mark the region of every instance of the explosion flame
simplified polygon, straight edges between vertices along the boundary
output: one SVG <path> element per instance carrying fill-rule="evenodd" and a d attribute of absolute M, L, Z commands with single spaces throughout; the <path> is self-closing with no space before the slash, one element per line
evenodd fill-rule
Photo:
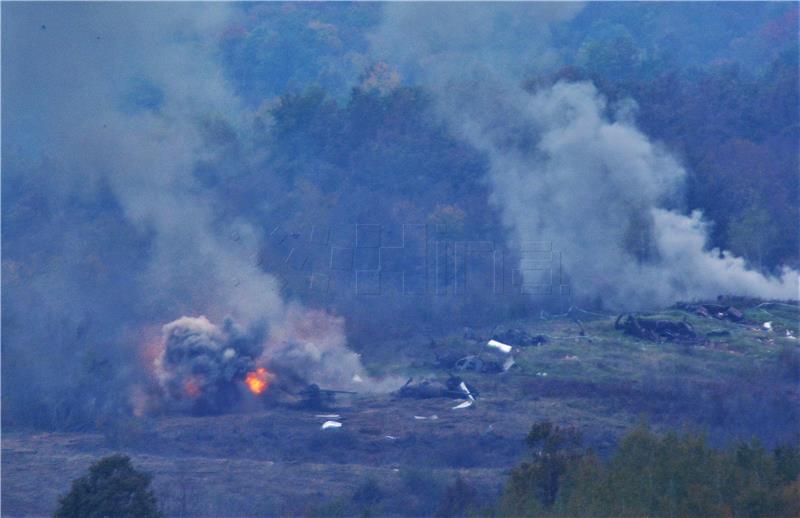
<path fill-rule="evenodd" d="M 190 379 L 185 384 L 184 388 L 186 395 L 190 398 L 196 398 L 200 396 L 201 390 L 197 383 Z"/>
<path fill-rule="evenodd" d="M 269 385 L 273 377 L 273 376 L 265 367 L 260 367 L 255 371 L 251 371 L 247 373 L 244 381 L 248 388 L 253 394 L 258 395 L 262 394 Z"/>

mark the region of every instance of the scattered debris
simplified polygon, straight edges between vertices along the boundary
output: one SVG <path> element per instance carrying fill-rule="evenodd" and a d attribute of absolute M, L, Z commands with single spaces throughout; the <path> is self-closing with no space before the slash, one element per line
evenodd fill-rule
<path fill-rule="evenodd" d="M 484 363 L 478 356 L 474 355 L 471 355 L 458 359 L 454 365 L 454 367 L 460 371 L 468 371 L 481 372 L 483 371 Z"/>
<path fill-rule="evenodd" d="M 772 322 L 770 321 L 766 322 L 765 321 L 762 325 L 763 328 L 768 331 L 772 331 Z"/>
<path fill-rule="evenodd" d="M 785 336 L 790 339 L 797 339 L 796 335 L 795 337 L 792 331 L 787 329 L 785 332 Z"/>
<path fill-rule="evenodd" d="M 397 396 L 418 399 L 427 399 L 452 395 L 445 385 L 438 381 L 425 379 L 421 379 L 415 382 L 413 378 L 409 378 L 405 385 L 397 391 Z"/>
<path fill-rule="evenodd" d="M 459 389 L 466 395 L 468 399 L 474 401 L 475 398 L 474 398 L 466 384 L 465 384 L 462 380 L 459 385 Z"/>
<path fill-rule="evenodd" d="M 487 346 L 494 348 L 498 350 L 503 353 L 507 354 L 512 351 L 512 346 L 503 343 L 493 339 L 488 341 Z"/>
<path fill-rule="evenodd" d="M 693 313 L 699 316 L 721 320 L 726 320 L 734 322 L 743 322 L 745 319 L 742 312 L 733 306 L 729 306 L 717 304 L 704 304 L 696 305 L 683 303 L 679 303 L 675 307 Z"/>
<path fill-rule="evenodd" d="M 585 313 L 583 314 L 590 315 L 596 317 L 603 318 L 607 318 L 608 315 L 601 313 L 589 311 L 576 306 L 571 306 L 567 312 L 567 315 L 570 315 L 576 312 Z"/>
<path fill-rule="evenodd" d="M 549 374 L 546 372 L 538 372 L 537 371 L 536 376 L 543 377 L 545 377 Z"/>
<path fill-rule="evenodd" d="M 758 309 L 765 306 L 780 306 L 796 310 L 800 309 L 800 307 L 796 304 L 789 304 L 778 302 L 766 302 L 758 304 L 754 309 Z"/>
<path fill-rule="evenodd" d="M 435 366 L 442 369 L 448 369 L 453 368 L 458 361 L 463 358 L 463 352 L 459 351 L 457 352 L 449 351 L 443 354 L 438 352 L 434 351 L 435 361 Z"/>
<path fill-rule="evenodd" d="M 538 335 L 532 336 L 525 331 L 517 328 L 513 328 L 492 336 L 492 340 L 505 344 L 509 344 L 520 347 L 535 346 L 541 345 L 549 341 L 548 337 L 544 335 Z"/>
<path fill-rule="evenodd" d="M 468 399 L 476 399 L 479 395 L 478 390 L 472 385 L 463 381 L 460 377 L 452 375 L 451 374 L 446 383 L 447 388 L 451 391 L 457 391 L 461 395 L 458 397 L 462 397 L 468 396 Z"/>
<path fill-rule="evenodd" d="M 478 391 L 473 387 L 463 382 L 461 378 L 457 376 L 450 376 L 445 383 L 437 380 L 432 380 L 423 378 L 416 382 L 411 378 L 395 393 L 399 397 L 421 399 L 426 399 L 442 397 L 453 397 L 461 399 L 469 399 L 470 396 L 474 398 L 478 396 Z M 461 384 L 468 388 L 466 392 L 462 389 Z"/>
<path fill-rule="evenodd" d="M 503 371 L 503 366 L 499 363 L 494 361 L 481 359 L 478 355 L 469 355 L 456 361 L 454 365 L 455 369 L 461 371 L 467 371 L 483 373 L 498 373 Z"/>
<path fill-rule="evenodd" d="M 594 312 L 583 309 L 576 306 L 571 306 L 565 313 L 557 314 L 551 314 L 544 310 L 540 310 L 540 314 L 539 318 L 542 320 L 549 320 L 555 318 L 571 317 L 574 318 L 574 313 L 582 313 L 594 317 L 598 317 L 603 319 L 610 316 L 602 313 Z"/>
<path fill-rule="evenodd" d="M 726 319 L 731 321 L 738 322 L 744 321 L 744 314 L 739 310 L 733 306 L 729 306 L 723 314 Z"/>
<path fill-rule="evenodd" d="M 567 355 L 562 358 L 565 361 L 577 361 L 579 360 L 578 356 L 574 355 Z"/>
<path fill-rule="evenodd" d="M 470 399 L 459 404 L 454 407 L 451 408 L 454 410 L 467 408 L 472 406 L 474 402 L 474 400 Z"/>
<path fill-rule="evenodd" d="M 333 428 L 341 428 L 343 423 L 339 422 L 330 420 L 325 422 L 324 422 L 321 427 L 322 430 Z"/>
<path fill-rule="evenodd" d="M 615 320 L 615 329 L 622 330 L 625 334 L 650 341 L 658 342 L 662 339 L 671 340 L 681 339 L 682 340 L 692 340 L 696 339 L 696 335 L 691 324 L 685 321 L 678 322 L 669 320 L 656 320 L 643 318 L 632 314 L 622 314 Z"/>
<path fill-rule="evenodd" d="M 429 417 L 425 416 L 419 416 L 415 415 L 413 416 L 415 420 L 436 420 L 438 419 L 438 415 L 434 414 Z"/>
<path fill-rule="evenodd" d="M 338 390 L 322 389 L 316 384 L 309 384 L 297 394 L 302 398 L 297 403 L 297 407 L 315 410 L 329 410 L 331 405 L 334 405 L 337 394 L 356 394 L 356 392 Z"/>
<path fill-rule="evenodd" d="M 514 360 L 513 356 L 509 356 L 503 365 L 503 371 L 506 372 L 510 369 L 516 365 L 515 358 Z"/>

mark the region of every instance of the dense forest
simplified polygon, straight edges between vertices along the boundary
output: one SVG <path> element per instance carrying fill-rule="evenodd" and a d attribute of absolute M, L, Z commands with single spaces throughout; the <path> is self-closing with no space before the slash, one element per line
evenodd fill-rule
<path fill-rule="evenodd" d="M 611 4 L 592 5 L 555 31 L 554 39 L 564 57 L 547 72 L 529 71 L 526 83 L 530 91 L 559 80 L 593 82 L 611 105 L 628 100 L 636 101 L 635 120 L 645 133 L 663 143 L 684 162 L 690 174 L 686 188 L 686 209 L 700 208 L 714 224 L 712 245 L 744 256 L 757 267 L 769 271 L 782 264 L 798 264 L 797 140 L 798 55 L 796 41 L 797 8 L 786 5 L 748 5 L 734 14 L 715 4 L 626 8 Z M 451 137 L 430 111 L 426 91 L 416 87 L 413 76 L 406 79 L 393 63 L 368 63 L 365 56 L 369 28 L 378 22 L 374 5 L 334 9 L 326 5 L 308 9 L 273 6 L 254 6 L 251 18 L 224 43 L 230 72 L 244 96 L 266 113 L 273 130 L 269 148 L 275 155 L 264 167 L 280 171 L 290 192 L 307 197 L 296 206 L 358 205 L 362 214 L 378 214 L 388 222 L 411 219 L 428 222 L 452 217 L 481 236 L 496 230 L 497 221 L 487 220 L 487 197 L 480 181 L 485 175 L 480 155 Z M 357 63 L 363 67 L 357 84 L 343 80 Z M 265 36 L 275 43 L 266 54 L 259 44 Z M 397 199 L 395 203 L 374 203 L 378 200 Z M 276 14 L 276 18 L 263 17 L 264 11 Z M 287 19 L 294 30 L 283 29 Z M 301 59 L 293 51 L 303 48 Z M 287 214 L 283 205 L 275 213 Z"/>

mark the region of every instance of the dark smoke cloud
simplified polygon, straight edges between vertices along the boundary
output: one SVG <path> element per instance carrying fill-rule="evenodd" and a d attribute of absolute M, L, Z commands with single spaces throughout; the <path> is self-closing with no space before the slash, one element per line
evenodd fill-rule
<path fill-rule="evenodd" d="M 256 330 L 246 333 L 236 327 L 231 319 L 226 319 L 221 329 L 202 317 L 183 317 L 163 326 L 164 349 L 155 361 L 156 373 L 168 410 L 190 411 L 196 414 L 218 413 L 231 410 L 240 399 L 241 383 L 249 372 L 256 369 L 256 360 L 263 351 L 263 332 Z"/>
<path fill-rule="evenodd" d="M 243 331 L 228 317 L 219 327 L 204 317 L 182 317 L 163 326 L 158 353 L 152 364 L 160 392 L 156 398 L 144 396 L 141 392 L 133 392 L 134 405 L 139 413 L 166 412 L 186 412 L 200 415 L 220 413 L 237 409 L 245 389 L 243 383 L 248 374 L 261 367 L 268 368 L 270 383 L 290 392 L 300 392 L 313 382 L 327 389 L 351 390 L 361 392 L 383 392 L 397 389 L 402 380 L 392 377 L 376 380 L 366 372 L 358 355 L 349 349 L 344 331 L 344 319 L 320 310 L 309 310 L 297 305 L 290 305 L 285 318 L 271 330 L 269 341 L 265 341 L 266 334 L 261 327 Z"/>

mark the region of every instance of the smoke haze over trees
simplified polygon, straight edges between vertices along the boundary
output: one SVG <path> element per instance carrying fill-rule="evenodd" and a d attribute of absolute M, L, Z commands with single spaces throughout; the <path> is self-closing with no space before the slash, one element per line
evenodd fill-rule
<path fill-rule="evenodd" d="M 725 293 L 796 299 L 799 258 L 797 8 L 794 4 L 694 4 L 689 6 L 600 4 L 471 6 L 454 14 L 450 5 L 258 4 L 233 5 L 3 5 L 3 421 L 52 428 L 85 428 L 135 409 L 130 387 L 147 388 L 162 326 L 188 315 L 221 327 L 226 317 L 270 336 L 286 336 L 298 314 L 323 321 L 336 362 L 320 362 L 313 374 L 326 381 L 366 376 L 354 351 L 378 332 L 401 334 L 427 327 L 489 321 L 553 302 L 512 293 L 487 298 L 481 289 L 454 297 L 407 296 L 402 290 L 430 291 L 431 278 L 405 276 L 399 289 L 372 298 L 355 295 L 352 269 L 373 270 L 377 247 L 358 248 L 355 225 L 380 225 L 378 243 L 402 243 L 420 225 L 429 233 L 418 240 L 491 242 L 514 263 L 520 260 L 516 244 L 527 239 L 550 242 L 561 253 L 576 302 L 620 309 Z M 310 244 L 319 243 L 353 251 L 346 274 L 336 278 L 329 247 L 319 255 Z M 309 272 L 328 260 L 325 289 L 316 289 Z M 322 351 L 275 348 L 274 355 L 324 357 Z M 460 280 L 444 279 L 449 291 Z M 346 364 L 345 373 L 325 366 Z"/>

